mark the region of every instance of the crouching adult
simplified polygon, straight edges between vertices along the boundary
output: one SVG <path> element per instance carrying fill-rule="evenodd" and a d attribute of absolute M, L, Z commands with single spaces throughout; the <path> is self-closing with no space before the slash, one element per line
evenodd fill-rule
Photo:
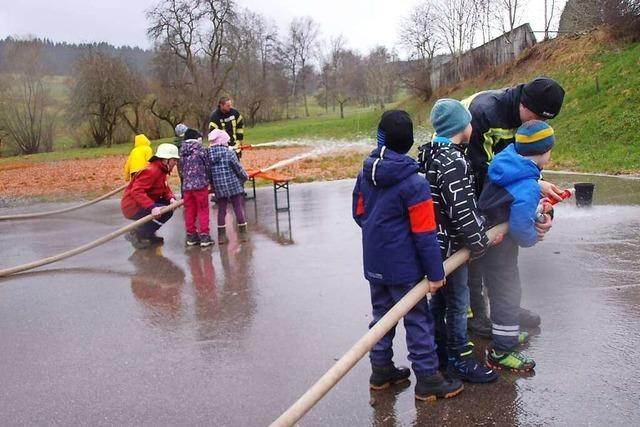
<path fill-rule="evenodd" d="M 127 187 L 121 201 L 121 209 L 125 217 L 132 220 L 138 220 L 150 214 L 153 215 L 153 220 L 142 225 L 125 236 L 136 249 L 146 248 L 153 244 L 162 244 L 165 239 L 156 235 L 156 231 L 173 216 L 172 210 L 161 214 L 161 209 L 176 201 L 175 197 L 168 183 L 168 176 L 176 165 L 179 158 L 178 148 L 172 144 L 160 144 L 157 149 L 155 155 L 150 158 L 149 163 L 143 170 L 136 174 Z"/>

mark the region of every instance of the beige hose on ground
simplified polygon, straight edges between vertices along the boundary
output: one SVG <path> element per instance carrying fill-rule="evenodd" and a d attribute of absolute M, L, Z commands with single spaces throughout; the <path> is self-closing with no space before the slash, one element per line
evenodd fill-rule
<path fill-rule="evenodd" d="M 101 238 L 74 249 L 60 254 L 22 265 L 10 268 L 0 270 L 0 277 L 4 277 L 56 262 L 84 252 L 103 244 L 134 229 L 139 226 L 153 220 L 153 216 L 150 214 L 126 226 Z M 172 211 L 183 205 L 183 200 L 179 200 L 161 209 L 161 213 Z"/>
<path fill-rule="evenodd" d="M 0 216 L 0 221 L 10 220 L 29 219 L 40 218 L 59 214 L 69 212 L 83 208 L 94 204 L 110 197 L 125 189 L 128 184 L 125 184 L 113 190 L 108 193 L 97 198 L 80 205 L 78 205 L 62 209 L 36 213 L 16 214 L 14 215 Z"/>
<path fill-rule="evenodd" d="M 384 316 L 311 387 L 299 399 L 271 424 L 271 427 L 293 426 L 299 420 L 333 388 L 380 339 L 407 313 L 428 293 L 428 280 L 424 280 L 419 283 L 408 293 Z M 465 248 L 457 252 L 444 262 L 445 274 L 448 275 L 467 261 L 470 255 L 469 250 Z M 496 226 L 487 232 L 492 243 L 497 236 L 506 234 L 508 227 L 506 223 Z"/>

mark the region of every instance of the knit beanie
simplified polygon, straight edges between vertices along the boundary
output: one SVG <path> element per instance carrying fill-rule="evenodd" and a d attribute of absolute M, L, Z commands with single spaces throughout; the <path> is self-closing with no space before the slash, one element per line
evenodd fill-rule
<path fill-rule="evenodd" d="M 535 79 L 524 85 L 520 101 L 523 105 L 536 114 L 547 119 L 553 119 L 560 111 L 562 106 L 565 93 L 564 89 L 554 80 L 548 77 L 542 76 Z"/>
<path fill-rule="evenodd" d="M 443 137 L 450 138 L 464 130 L 471 121 L 472 117 L 469 111 L 459 101 L 452 99 L 439 99 L 434 105 L 431 112 L 430 117 L 431 122 L 437 135 Z"/>
<path fill-rule="evenodd" d="M 411 148 L 414 142 L 413 135 L 413 128 L 412 121 L 409 115 L 406 111 L 398 110 L 390 110 L 383 113 L 379 123 L 377 137 L 378 146 L 384 146 L 400 154 L 406 154 Z"/>
<path fill-rule="evenodd" d="M 554 131 L 552 127 L 543 121 L 536 120 L 532 120 L 525 123 L 518 128 L 515 137 L 515 148 L 518 153 L 523 156 L 529 156 L 543 154 L 552 149 L 555 141 Z"/>
<path fill-rule="evenodd" d="M 202 135 L 197 129 L 188 128 L 184 134 L 184 140 L 194 140 L 198 139 L 202 137 Z"/>

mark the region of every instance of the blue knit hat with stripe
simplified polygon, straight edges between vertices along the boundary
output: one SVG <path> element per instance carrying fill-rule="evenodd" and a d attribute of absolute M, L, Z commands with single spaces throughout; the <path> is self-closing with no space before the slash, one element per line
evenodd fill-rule
<path fill-rule="evenodd" d="M 545 122 L 537 120 L 531 120 L 521 125 L 518 129 L 515 136 L 515 148 L 518 153 L 523 156 L 527 156 L 543 154 L 552 149 L 554 145 L 555 141 L 554 131 L 552 127 Z"/>

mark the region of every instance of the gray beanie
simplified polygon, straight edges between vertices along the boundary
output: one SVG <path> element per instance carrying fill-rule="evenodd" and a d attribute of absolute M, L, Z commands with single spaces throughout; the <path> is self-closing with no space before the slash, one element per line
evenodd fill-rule
<path fill-rule="evenodd" d="M 472 117 L 469 111 L 459 101 L 452 99 L 439 99 L 434 105 L 431 112 L 430 119 L 436 133 L 439 136 L 450 138 L 464 130 L 471 121 Z"/>

